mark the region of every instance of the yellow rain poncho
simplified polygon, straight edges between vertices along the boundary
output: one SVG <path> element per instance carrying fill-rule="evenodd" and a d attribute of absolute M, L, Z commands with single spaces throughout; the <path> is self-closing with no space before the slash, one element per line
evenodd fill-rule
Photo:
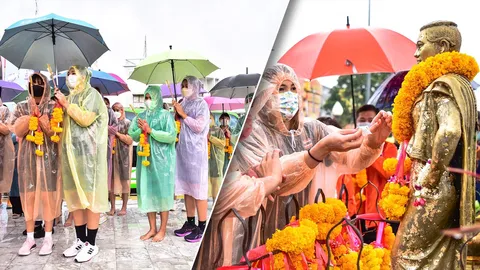
<path fill-rule="evenodd" d="M 36 77 L 40 77 L 43 82 L 43 92 L 41 101 L 37 105 L 32 93 L 29 89 L 29 98 L 25 101 L 18 103 L 10 119 L 11 124 L 18 141 L 18 160 L 17 164 L 18 174 L 18 181 L 23 211 L 26 221 L 39 220 L 51 221 L 61 215 L 62 189 L 61 177 L 59 170 L 59 149 L 57 144 L 51 141 L 50 137 L 53 135 L 48 121 L 46 127 L 42 127 L 39 120 L 38 125 L 43 133 L 43 144 L 39 147 L 33 142 L 27 140 L 27 135 L 31 134 L 29 126 L 32 115 L 38 110 L 39 115 L 37 117 L 45 116 L 50 117 L 54 107 L 55 102 L 51 100 L 51 92 L 48 86 L 48 78 L 36 72 L 31 78 Z M 43 151 L 43 156 L 36 156 L 36 149 Z"/>
<path fill-rule="evenodd" d="M 11 133 L 8 126 L 8 121 L 10 114 L 9 109 L 4 105 L 0 99 L 0 194 L 10 192 L 13 176 L 15 160 L 15 151 L 12 139 L 11 138 Z"/>
<path fill-rule="evenodd" d="M 209 141 L 209 154 L 209 193 L 211 197 L 216 198 L 218 194 L 220 185 L 223 178 L 223 173 L 225 154 L 225 136 L 223 131 L 219 127 L 215 126 L 215 121 L 212 115 L 210 118 L 210 130 L 208 139 Z"/>
<path fill-rule="evenodd" d="M 78 79 L 75 88 L 70 90 L 70 94 L 67 98 L 69 104 L 64 121 L 64 129 L 62 141 L 62 174 L 64 186 L 64 194 L 67 205 L 70 212 L 83 209 L 88 209 L 95 213 L 105 212 L 109 210 L 108 200 L 107 163 L 107 151 L 108 129 L 107 130 L 108 120 L 107 109 L 101 96 L 96 89 L 92 88 L 89 82 L 91 77 L 91 72 L 84 67 L 74 66 L 73 68 Z"/>

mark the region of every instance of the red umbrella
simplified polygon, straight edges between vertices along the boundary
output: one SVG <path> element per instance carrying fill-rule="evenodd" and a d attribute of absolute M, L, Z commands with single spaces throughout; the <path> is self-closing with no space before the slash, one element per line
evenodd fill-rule
<path fill-rule="evenodd" d="M 380 28 L 363 28 L 349 29 L 348 17 L 347 19 L 347 29 L 333 30 L 335 31 L 313 34 L 306 37 L 291 48 L 283 55 L 279 62 L 287 65 L 293 68 L 298 76 L 310 80 L 324 76 L 362 74 L 362 73 L 393 72 L 408 70 L 417 63 L 413 55 L 416 49 L 416 44 L 404 36 L 391 30 Z M 353 100 L 353 75 L 351 79 L 352 97 Z M 355 124 L 355 107 L 353 107 L 354 119 Z"/>

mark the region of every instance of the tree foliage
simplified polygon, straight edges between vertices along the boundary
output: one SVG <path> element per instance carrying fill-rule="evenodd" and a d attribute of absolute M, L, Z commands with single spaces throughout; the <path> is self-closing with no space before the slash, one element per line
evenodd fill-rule
<path fill-rule="evenodd" d="M 330 92 L 330 96 L 326 102 L 323 109 L 329 114 L 331 114 L 332 109 L 337 100 L 340 102 L 344 110 L 343 115 L 339 117 L 335 117 L 342 127 L 353 122 L 352 109 L 353 111 L 351 92 L 350 75 L 338 77 L 337 85 L 332 88 Z M 361 75 L 353 75 L 353 79 L 355 100 L 355 105 L 356 109 L 365 104 L 366 104 L 365 95 L 366 81 L 367 77 L 366 73 Z M 388 73 L 375 73 L 371 75 L 371 95 L 390 74 Z"/>

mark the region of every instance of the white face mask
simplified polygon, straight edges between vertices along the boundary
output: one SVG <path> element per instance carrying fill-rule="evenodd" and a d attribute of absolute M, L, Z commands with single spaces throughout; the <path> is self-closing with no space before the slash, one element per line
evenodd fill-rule
<path fill-rule="evenodd" d="M 187 98 L 191 96 L 193 93 L 193 89 L 189 88 L 182 88 L 181 93 L 182 91 L 182 96 Z"/>
<path fill-rule="evenodd" d="M 119 112 L 114 112 L 115 117 L 118 119 L 121 117 L 121 113 Z"/>
<path fill-rule="evenodd" d="M 371 123 L 369 122 L 357 122 L 357 127 L 361 128 L 366 127 L 370 127 Z"/>
<path fill-rule="evenodd" d="M 295 115 L 298 111 L 299 107 L 298 94 L 290 91 L 282 93 L 279 94 L 280 108 L 280 112 L 287 120 L 291 120 Z"/>
<path fill-rule="evenodd" d="M 67 79 L 67 86 L 72 89 L 76 87 L 77 83 L 77 75 L 69 75 Z"/>
<path fill-rule="evenodd" d="M 145 100 L 145 102 L 144 103 L 147 109 L 150 109 L 151 103 L 153 101 L 149 100 Z"/>

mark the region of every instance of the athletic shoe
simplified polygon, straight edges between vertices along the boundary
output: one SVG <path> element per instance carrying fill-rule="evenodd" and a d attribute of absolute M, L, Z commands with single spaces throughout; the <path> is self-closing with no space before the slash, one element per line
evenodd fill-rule
<path fill-rule="evenodd" d="M 84 242 L 83 242 L 79 239 L 78 238 L 74 244 L 66 250 L 64 251 L 63 256 L 67 258 L 69 258 L 77 256 L 82 249 L 84 248 L 85 244 Z"/>
<path fill-rule="evenodd" d="M 192 243 L 195 243 L 201 241 L 203 235 L 203 231 L 200 227 L 196 226 L 194 230 L 188 235 L 184 237 L 185 241 Z"/>
<path fill-rule="evenodd" d="M 32 250 L 36 248 L 36 244 L 34 239 L 31 239 L 27 238 L 26 240 L 20 249 L 19 248 L 18 255 L 21 256 L 26 256 L 30 255 Z"/>
<path fill-rule="evenodd" d="M 191 232 L 198 226 L 194 225 L 189 224 L 191 223 L 185 222 L 181 229 L 176 230 L 175 229 L 174 234 L 179 237 L 184 237 L 190 234 Z"/>
<path fill-rule="evenodd" d="M 98 254 L 99 250 L 100 249 L 96 246 L 91 245 L 87 242 L 86 241 L 84 248 L 79 252 L 75 258 L 75 262 L 80 263 L 87 262 L 91 260 L 94 256 Z"/>
<path fill-rule="evenodd" d="M 39 255 L 42 256 L 50 255 L 54 246 L 52 237 L 47 237 L 45 238 L 44 238 L 42 246 L 39 252 Z"/>

